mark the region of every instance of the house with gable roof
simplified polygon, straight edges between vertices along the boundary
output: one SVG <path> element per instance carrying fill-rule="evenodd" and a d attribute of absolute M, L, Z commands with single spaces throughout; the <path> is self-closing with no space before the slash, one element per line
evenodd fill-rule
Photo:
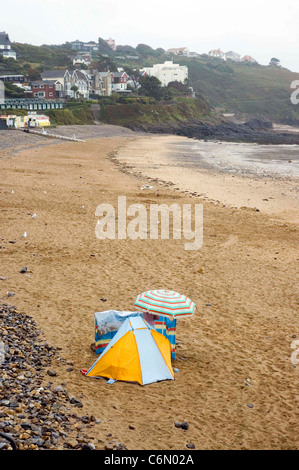
<path fill-rule="evenodd" d="M 5 32 L 0 32 L 0 54 L 5 58 L 12 58 L 16 60 L 16 52 L 11 48 L 11 44 L 12 44 L 9 38 L 9 35 L 4 31 Z"/>

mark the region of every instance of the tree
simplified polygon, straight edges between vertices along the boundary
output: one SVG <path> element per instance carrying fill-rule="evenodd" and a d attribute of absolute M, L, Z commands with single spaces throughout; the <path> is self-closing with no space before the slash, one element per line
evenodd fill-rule
<path fill-rule="evenodd" d="M 19 87 L 12 84 L 13 83 L 6 82 L 5 85 L 5 94 L 7 98 L 23 98 L 25 97 L 24 90 L 23 90 Z"/>
<path fill-rule="evenodd" d="M 138 44 L 136 48 L 137 53 L 138 53 L 142 56 L 146 58 L 147 57 L 151 56 L 155 56 L 156 55 L 155 50 L 151 47 L 145 44 Z"/>
<path fill-rule="evenodd" d="M 71 88 L 71 89 L 74 93 L 74 96 L 77 98 L 79 94 L 79 92 L 78 94 L 79 88 L 75 85 L 74 84 Z"/>
<path fill-rule="evenodd" d="M 139 82 L 141 86 L 138 91 L 140 95 L 143 95 L 155 98 L 155 99 L 160 100 L 162 96 L 162 92 L 161 83 L 159 79 L 153 76 L 145 76 L 141 78 Z"/>
<path fill-rule="evenodd" d="M 278 67 L 280 66 L 280 60 L 274 57 L 270 59 L 269 65 L 270 65 Z"/>
<path fill-rule="evenodd" d="M 135 89 L 139 87 L 139 81 L 141 76 L 139 72 L 139 71 L 133 69 L 129 67 L 125 66 L 124 69 L 128 76 L 133 82 L 134 86 Z"/>
<path fill-rule="evenodd" d="M 109 70 L 109 71 L 116 72 L 117 70 L 117 64 L 109 57 L 104 56 L 100 54 L 98 54 L 97 59 L 97 67 L 100 72 L 105 72 Z"/>

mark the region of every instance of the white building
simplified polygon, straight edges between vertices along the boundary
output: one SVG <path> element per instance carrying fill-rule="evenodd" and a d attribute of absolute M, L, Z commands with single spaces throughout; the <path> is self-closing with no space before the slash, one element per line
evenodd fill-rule
<path fill-rule="evenodd" d="M 154 64 L 153 67 L 147 67 L 140 69 L 140 73 L 150 76 L 154 76 L 160 80 L 162 86 L 167 86 L 171 82 L 176 81 L 184 83 L 185 80 L 188 79 L 188 66 L 182 66 L 175 64 L 171 61 L 165 61 L 164 64 Z"/>
<path fill-rule="evenodd" d="M 241 55 L 233 51 L 228 51 L 230 52 L 226 52 L 225 55 L 226 60 L 231 60 L 236 62 L 240 62 L 241 60 Z"/>
<path fill-rule="evenodd" d="M 85 99 L 89 99 L 89 93 L 91 81 L 91 78 L 88 73 L 84 70 L 76 70 L 72 73 L 71 80 L 71 88 L 74 86 L 78 88 L 77 92 L 74 92 L 74 97 L 77 97 L 77 94 Z"/>
<path fill-rule="evenodd" d="M 91 59 L 89 54 L 78 54 L 74 57 L 73 61 L 73 65 L 80 65 L 82 64 L 88 66 L 90 65 Z"/>
<path fill-rule="evenodd" d="M 16 60 L 16 53 L 11 47 L 11 42 L 9 38 L 9 35 L 5 32 L 0 32 L 0 51 L 1 55 L 5 58 L 12 58 Z"/>

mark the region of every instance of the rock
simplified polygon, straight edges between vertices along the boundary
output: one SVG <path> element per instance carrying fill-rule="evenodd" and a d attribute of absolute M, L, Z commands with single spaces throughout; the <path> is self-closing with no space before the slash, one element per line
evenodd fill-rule
<path fill-rule="evenodd" d="M 47 370 L 47 374 L 50 376 L 55 377 L 53 376 L 57 376 L 57 375 L 56 371 L 52 370 Z"/>
<path fill-rule="evenodd" d="M 81 408 L 82 406 L 83 408 L 83 405 L 80 400 L 74 397 L 70 397 L 70 403 L 76 406 Z"/>
<path fill-rule="evenodd" d="M 42 382 L 47 375 L 58 375 L 51 367 L 51 362 L 63 360 L 59 354 L 58 349 L 41 340 L 41 334 L 34 320 L 29 316 L 18 312 L 16 308 L 3 303 L 0 307 L 0 337 L 4 338 L 6 347 L 5 352 L 7 360 L 1 365 L 0 390 L 0 431 L 14 436 L 18 450 L 42 450 L 49 449 L 62 450 L 68 447 L 77 449 L 89 447 L 93 451 L 92 437 L 88 435 L 88 428 L 94 423 L 101 423 L 95 417 L 86 415 L 81 418 L 71 410 L 66 384 L 61 384 L 51 390 L 52 382 L 47 385 Z M 82 407 L 82 403 L 73 397 L 72 401 L 75 406 Z M 1 440 L 0 447 L 4 448 Z M 69 442 L 76 447 L 69 446 Z M 73 433 L 77 433 L 76 438 Z"/>
<path fill-rule="evenodd" d="M 174 425 L 176 428 L 180 428 L 181 427 L 181 423 L 177 421 L 176 422 L 175 420 Z"/>
<path fill-rule="evenodd" d="M 181 428 L 185 430 L 188 430 L 189 429 L 189 425 L 188 422 L 182 422 L 181 424 Z"/>
<path fill-rule="evenodd" d="M 96 448 L 94 444 L 93 443 L 90 443 L 86 444 L 82 446 L 82 450 L 96 450 Z"/>
<path fill-rule="evenodd" d="M 78 441 L 75 439 L 71 439 L 73 440 L 68 441 L 68 446 L 72 448 L 76 448 L 77 445 L 78 447 Z"/>
<path fill-rule="evenodd" d="M 56 386 L 53 390 L 53 393 L 57 394 L 60 393 L 64 393 L 65 389 L 60 385 Z"/>
<path fill-rule="evenodd" d="M 22 267 L 22 269 L 20 270 L 20 274 L 21 272 L 22 274 L 27 272 L 27 267 L 26 266 Z"/>
<path fill-rule="evenodd" d="M 106 443 L 105 446 L 105 450 L 114 450 L 114 446 L 113 443 Z"/>
<path fill-rule="evenodd" d="M 188 449 L 195 449 L 195 445 L 192 443 L 187 443 L 186 446 Z"/>

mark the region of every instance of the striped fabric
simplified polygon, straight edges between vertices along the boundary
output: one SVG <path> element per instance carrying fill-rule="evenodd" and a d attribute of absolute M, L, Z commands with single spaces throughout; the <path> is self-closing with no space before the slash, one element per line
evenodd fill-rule
<path fill-rule="evenodd" d="M 97 355 L 101 354 L 108 345 L 117 332 L 118 331 L 112 331 L 103 335 L 99 335 L 97 328 L 97 326 L 96 325 L 95 336 L 95 352 Z"/>
<path fill-rule="evenodd" d="M 194 302 L 190 299 L 185 296 L 173 291 L 163 290 L 150 290 L 138 295 L 134 305 L 144 310 L 154 313 L 169 317 L 170 319 L 177 318 L 183 316 L 191 315 L 194 313 L 196 306 Z"/>
<path fill-rule="evenodd" d="M 164 335 L 169 341 L 171 345 L 171 359 L 175 361 L 176 355 L 175 345 L 176 339 L 176 325 L 177 321 L 175 319 L 171 321 L 171 320 L 166 317 L 162 316 L 158 316 L 160 317 L 155 321 L 155 327 L 156 331 Z"/>

